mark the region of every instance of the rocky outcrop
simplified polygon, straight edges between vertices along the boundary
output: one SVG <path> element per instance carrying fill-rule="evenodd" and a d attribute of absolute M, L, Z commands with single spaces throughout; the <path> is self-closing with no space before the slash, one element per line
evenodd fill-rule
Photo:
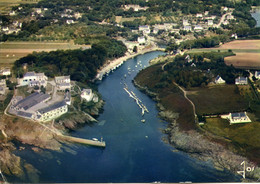
<path fill-rule="evenodd" d="M 161 104 L 157 94 L 150 91 L 147 87 L 143 87 L 139 85 L 136 81 L 133 81 L 134 85 L 142 91 L 153 98 L 157 102 L 157 107 L 159 111 L 159 116 L 168 122 L 168 127 L 162 131 L 168 135 L 168 140 L 163 140 L 172 145 L 177 149 L 188 153 L 192 156 L 205 161 L 211 161 L 217 169 L 223 170 L 227 169 L 231 171 L 236 174 L 242 169 L 241 162 L 245 161 L 249 167 L 254 168 L 254 170 L 250 172 L 246 172 L 246 178 L 248 179 L 243 180 L 249 182 L 251 181 L 255 181 L 260 179 L 260 168 L 253 163 L 249 161 L 246 157 L 241 156 L 233 152 L 222 145 L 214 141 L 210 135 L 202 133 L 200 133 L 196 130 L 182 131 L 179 129 L 178 120 L 179 114 L 168 110 Z"/>

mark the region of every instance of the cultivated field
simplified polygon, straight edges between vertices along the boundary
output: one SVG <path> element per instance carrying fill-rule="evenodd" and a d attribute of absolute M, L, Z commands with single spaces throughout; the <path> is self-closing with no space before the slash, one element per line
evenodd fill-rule
<path fill-rule="evenodd" d="M 9 67 L 18 59 L 34 52 L 39 52 L 43 51 L 47 52 L 57 50 L 77 49 L 80 48 L 90 48 L 90 46 L 88 45 L 75 45 L 72 43 L 61 43 L 35 42 L 5 42 L 0 44 L 0 66 L 3 67 Z"/>
<path fill-rule="evenodd" d="M 227 57 L 225 58 L 225 62 L 228 66 L 229 65 L 233 64 L 232 65 L 238 68 L 253 69 L 260 69 L 260 53 L 236 53 L 236 56 Z"/>
<path fill-rule="evenodd" d="M 217 48 L 211 48 L 197 49 L 193 49 L 187 52 L 189 53 L 204 52 L 208 52 L 215 51 L 213 52 L 233 50 L 232 51 L 236 54 L 236 56 L 226 57 L 224 62 L 228 65 L 232 65 L 231 64 L 235 67 L 239 68 L 252 69 L 260 69 L 260 40 L 237 40 L 224 44 Z"/>
<path fill-rule="evenodd" d="M 20 4 L 27 4 L 32 3 L 36 3 L 40 0 L 0 0 L 0 14 L 5 14 L 7 13 L 11 10 L 12 6 L 18 6 Z"/>

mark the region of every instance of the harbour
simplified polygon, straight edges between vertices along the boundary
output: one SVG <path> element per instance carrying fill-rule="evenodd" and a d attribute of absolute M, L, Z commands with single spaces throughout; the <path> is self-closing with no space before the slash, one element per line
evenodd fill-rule
<path fill-rule="evenodd" d="M 228 171 L 219 171 L 209 162 L 205 162 L 197 160 L 186 154 L 165 143 L 162 139 L 166 137 L 160 130 L 167 128 L 167 123 L 161 120 L 157 117 L 158 113 L 155 102 L 150 98 L 135 88 L 132 82 L 133 78 L 141 68 L 148 65 L 150 60 L 165 53 L 161 52 L 151 52 L 128 60 L 116 70 L 98 84 L 98 89 L 105 101 L 104 112 L 96 119 L 102 123 L 89 126 L 84 126 L 74 131 L 68 133 L 69 136 L 82 138 L 94 141 L 93 138 L 104 138 L 106 147 L 87 146 L 80 144 L 65 144 L 60 151 L 43 150 L 38 153 L 33 151 L 29 146 L 17 153 L 23 159 L 34 165 L 39 174 L 39 180 L 46 183 L 55 182 L 87 183 L 136 182 L 183 182 L 187 181 L 198 182 L 230 182 L 239 181 L 239 178 Z M 147 109 L 144 116 L 140 112 L 143 103 Z M 21 182 L 10 177 L 6 179 L 10 182 Z M 132 74 L 128 75 L 128 67 Z M 128 93 L 123 90 L 127 86 Z M 140 105 L 137 106 L 136 97 Z M 141 61 L 142 67 L 137 63 Z M 145 118 L 145 123 L 140 122 Z M 124 77 L 125 73 L 128 76 Z"/>

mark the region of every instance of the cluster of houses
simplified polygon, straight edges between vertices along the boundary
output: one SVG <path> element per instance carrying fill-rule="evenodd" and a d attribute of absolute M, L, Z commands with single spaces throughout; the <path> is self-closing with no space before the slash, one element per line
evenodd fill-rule
<path fill-rule="evenodd" d="M 10 76 L 11 74 L 11 70 L 8 68 L 4 68 L 0 69 L 0 75 L 3 76 Z"/>
<path fill-rule="evenodd" d="M 5 95 L 6 90 L 8 89 L 6 85 L 6 80 L 5 79 L 1 79 L 0 82 L 0 95 Z"/>
<path fill-rule="evenodd" d="M 68 105 L 71 105 L 71 83 L 70 76 L 55 76 L 54 81 L 48 81 L 48 77 L 44 73 L 28 72 L 24 74 L 23 78 L 17 79 L 18 83 L 17 87 L 26 86 L 30 87 L 39 86 L 46 87 L 47 83 L 54 84 L 52 92 L 46 93 L 40 92 L 40 90 L 37 91 L 24 98 L 21 96 L 16 96 L 12 99 L 10 108 L 9 109 L 9 113 L 25 118 L 33 120 L 42 122 L 49 121 L 58 117 L 68 112 Z M 98 98 L 96 94 L 93 93 L 91 89 L 82 89 L 81 96 L 82 100 L 98 102 Z M 64 92 L 64 97 L 61 101 L 56 95 L 58 94 L 55 92 Z"/>

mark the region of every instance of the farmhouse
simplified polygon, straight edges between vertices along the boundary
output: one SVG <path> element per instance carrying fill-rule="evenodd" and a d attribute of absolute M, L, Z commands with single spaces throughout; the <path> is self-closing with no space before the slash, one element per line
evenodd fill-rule
<path fill-rule="evenodd" d="M 74 20 L 66 20 L 66 23 L 69 24 L 74 24 L 75 23 Z"/>
<path fill-rule="evenodd" d="M 215 80 L 215 83 L 218 84 L 224 84 L 225 82 L 226 81 L 222 79 L 221 76 L 218 75 Z"/>
<path fill-rule="evenodd" d="M 208 20 L 207 24 L 208 22 L 208 26 L 213 26 L 213 20 Z"/>
<path fill-rule="evenodd" d="M 63 114 L 65 114 L 68 110 L 68 109 L 67 105 L 65 101 L 61 101 L 47 107 L 40 109 L 36 112 L 37 114 L 37 120 L 42 121 L 48 121 L 58 117 L 62 115 Z"/>
<path fill-rule="evenodd" d="M 58 76 L 54 78 L 56 79 L 55 80 L 56 86 L 58 91 L 62 91 L 69 90 L 71 89 L 70 78 L 70 76 Z"/>
<path fill-rule="evenodd" d="M 81 98 L 86 100 L 88 102 L 92 100 L 94 95 L 92 91 L 92 89 L 83 89 L 81 93 Z"/>
<path fill-rule="evenodd" d="M 246 112 L 241 112 L 237 113 L 229 113 L 228 120 L 229 118 L 230 124 L 243 123 L 251 122 L 251 121 L 247 115 Z"/>
<path fill-rule="evenodd" d="M 202 31 L 203 29 L 204 28 L 200 25 L 195 25 L 194 30 L 195 31 Z"/>
<path fill-rule="evenodd" d="M 238 85 L 247 85 L 248 84 L 248 80 L 247 77 L 239 77 L 235 79 L 235 84 Z"/>
<path fill-rule="evenodd" d="M 48 78 L 44 74 L 44 73 L 27 72 L 23 77 L 24 78 L 18 79 L 18 84 L 21 86 L 29 85 L 30 86 L 34 86 L 34 84 L 38 82 L 38 84 L 40 84 L 45 87 L 46 87 Z"/>

